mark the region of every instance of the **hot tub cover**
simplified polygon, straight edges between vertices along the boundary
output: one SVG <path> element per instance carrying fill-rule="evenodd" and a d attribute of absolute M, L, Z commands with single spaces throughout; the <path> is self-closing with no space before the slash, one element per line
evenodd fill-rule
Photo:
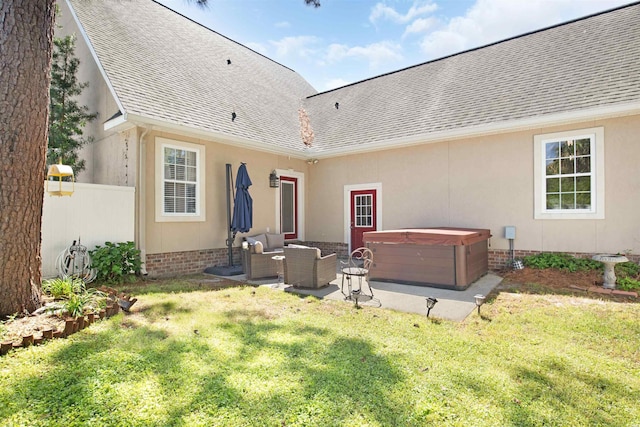
<path fill-rule="evenodd" d="M 415 244 L 422 245 L 439 245 L 452 246 L 471 245 L 481 241 L 488 240 L 491 236 L 489 229 L 480 229 L 445 227 L 439 227 L 437 228 L 388 230 L 368 232 L 363 233 L 363 242 L 368 243 Z"/>

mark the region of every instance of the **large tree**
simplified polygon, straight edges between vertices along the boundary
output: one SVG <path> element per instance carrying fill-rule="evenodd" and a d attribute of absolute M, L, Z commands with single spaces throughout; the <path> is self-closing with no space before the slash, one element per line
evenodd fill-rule
<path fill-rule="evenodd" d="M 1 0 L 0 5 L 0 175 L 0 317 L 23 311 L 32 311 L 41 305 L 41 260 L 40 243 L 47 137 L 50 74 L 54 21 L 54 0 Z"/>
<path fill-rule="evenodd" d="M 0 0 L 0 106 L 0 317 L 26 311 L 30 312 L 41 306 L 41 227 L 46 159 L 50 77 L 55 11 L 54 0 Z M 320 0 L 304 0 L 307 5 L 320 7 Z M 208 0 L 194 0 L 201 6 L 206 5 Z"/>

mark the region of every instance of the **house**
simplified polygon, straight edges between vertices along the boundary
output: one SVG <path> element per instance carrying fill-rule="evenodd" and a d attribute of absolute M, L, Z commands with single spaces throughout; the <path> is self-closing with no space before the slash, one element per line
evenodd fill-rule
<path fill-rule="evenodd" d="M 510 256 L 510 241 L 504 237 L 505 226 L 516 226 L 515 256 L 546 251 L 590 254 L 627 252 L 638 262 L 640 253 L 640 3 L 632 4 L 317 94 L 299 74 L 150 0 L 127 2 L 69 0 L 61 5 L 60 34 L 78 33 L 76 54 L 82 60 L 81 81 L 91 81 L 84 99 L 101 117 L 86 130 L 97 140 L 84 151 L 88 171 L 80 179 L 96 183 L 136 187 L 136 239 L 149 274 L 188 273 L 226 262 L 227 214 L 226 210 L 225 165 L 245 163 L 253 183 L 250 190 L 254 203 L 254 232 L 286 232 L 288 239 L 303 241 L 342 255 L 359 245 L 362 231 L 413 227 L 452 226 L 491 229 L 490 267 L 503 267 Z M 279 188 L 269 187 L 272 171 L 281 179 Z M 240 254 L 236 238 L 234 256 Z"/>

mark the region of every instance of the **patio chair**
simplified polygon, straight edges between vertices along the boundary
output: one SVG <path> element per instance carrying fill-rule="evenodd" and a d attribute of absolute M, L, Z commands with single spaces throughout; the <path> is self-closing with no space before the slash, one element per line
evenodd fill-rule
<path fill-rule="evenodd" d="M 309 288 L 320 288 L 328 285 L 331 281 L 336 279 L 337 256 L 335 253 L 322 257 L 319 249 L 306 247 L 284 247 L 284 279 L 285 283 L 298 287 Z"/>
<path fill-rule="evenodd" d="M 284 234 L 273 234 L 265 233 L 245 238 L 248 244 L 243 251 L 243 269 L 248 280 L 278 277 L 278 270 L 279 264 L 273 257 L 279 255 L 283 255 L 282 249 L 284 245 Z"/>
<path fill-rule="evenodd" d="M 362 247 L 353 250 L 346 262 L 341 261 L 342 266 L 341 270 L 342 274 L 341 290 L 346 299 L 353 300 L 357 306 L 359 301 L 372 300 L 374 295 L 369 280 L 369 272 L 373 262 L 373 253 L 369 248 Z M 346 293 L 345 290 L 345 280 L 347 285 Z M 366 289 L 364 286 L 366 283 Z"/>

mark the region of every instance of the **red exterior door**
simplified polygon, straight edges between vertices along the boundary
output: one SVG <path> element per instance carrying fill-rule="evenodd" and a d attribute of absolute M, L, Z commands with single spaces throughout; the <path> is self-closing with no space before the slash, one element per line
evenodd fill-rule
<path fill-rule="evenodd" d="M 363 246 L 363 232 L 376 231 L 376 190 L 360 190 L 351 192 L 351 218 L 350 222 L 351 230 L 351 250 L 358 248 Z"/>
<path fill-rule="evenodd" d="M 298 209 L 297 190 L 298 182 L 297 178 L 282 176 L 280 178 L 280 229 L 282 233 L 285 233 L 285 239 L 298 239 Z"/>

